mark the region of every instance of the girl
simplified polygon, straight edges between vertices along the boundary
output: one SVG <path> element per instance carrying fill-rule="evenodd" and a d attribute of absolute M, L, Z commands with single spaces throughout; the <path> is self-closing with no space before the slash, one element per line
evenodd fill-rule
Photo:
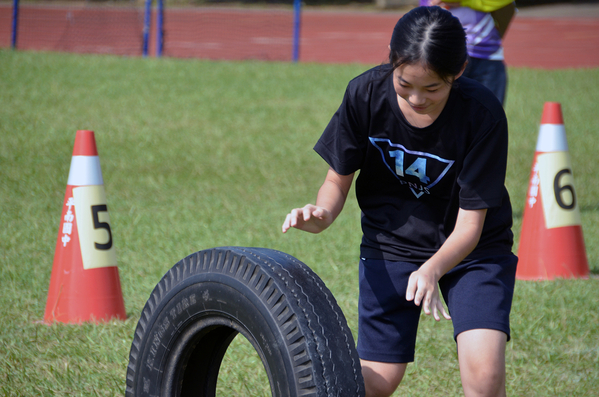
<path fill-rule="evenodd" d="M 512 213 L 508 194 L 504 186 L 507 156 L 507 120 L 501 104 L 489 90 L 468 78 L 460 78 L 467 64 L 465 33 L 458 19 L 439 7 L 418 7 L 403 16 L 395 26 L 390 43 L 390 63 L 376 67 L 355 78 L 349 83 L 342 103 L 314 148 L 330 166 L 315 203 L 294 209 L 288 214 L 282 227 L 283 232 L 295 228 L 314 233 L 324 231 L 341 212 L 356 171 L 356 194 L 362 213 L 363 236 L 360 249 L 359 275 L 360 279 L 358 348 L 368 397 L 392 395 L 402 379 L 408 363 L 414 360 L 416 333 L 421 309 L 436 319 L 452 319 L 463 388 L 466 396 L 505 396 L 505 348 L 510 334 L 509 321 L 517 259 L 512 253 Z M 445 310 L 439 295 L 440 288 L 450 313 Z"/>

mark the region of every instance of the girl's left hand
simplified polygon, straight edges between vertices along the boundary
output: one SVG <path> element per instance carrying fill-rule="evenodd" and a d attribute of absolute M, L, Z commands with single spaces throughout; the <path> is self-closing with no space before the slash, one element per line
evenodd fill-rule
<path fill-rule="evenodd" d="M 416 271 L 411 274 L 406 292 L 406 299 L 413 302 L 420 307 L 422 303 L 425 314 L 430 315 L 432 310 L 433 317 L 438 321 L 440 320 L 439 311 L 447 319 L 451 318 L 445 309 L 439 296 L 438 283 L 439 279 L 463 260 L 467 255 L 471 253 L 478 243 L 481 235 L 487 210 L 483 209 L 477 210 L 469 210 L 459 209 L 455 229 L 436 253 Z"/>
<path fill-rule="evenodd" d="M 438 284 L 438 278 L 433 275 L 430 271 L 429 273 L 423 265 L 419 270 L 415 271 L 410 276 L 406 293 L 406 300 L 413 301 L 418 306 L 422 305 L 424 311 L 426 315 L 432 314 L 436 321 L 440 321 L 439 311 L 445 319 L 452 319 L 444 307 L 439 295 Z"/>

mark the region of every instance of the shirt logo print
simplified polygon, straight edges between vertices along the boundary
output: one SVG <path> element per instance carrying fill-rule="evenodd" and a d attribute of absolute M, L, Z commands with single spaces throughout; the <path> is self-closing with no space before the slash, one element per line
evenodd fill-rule
<path fill-rule="evenodd" d="M 370 142 L 378 149 L 382 156 L 383 162 L 392 174 L 399 180 L 402 185 L 407 185 L 416 198 L 420 198 L 423 194 L 430 194 L 430 189 L 440 182 L 454 163 L 454 160 L 448 160 L 432 154 L 418 151 L 412 151 L 407 149 L 401 144 L 392 143 L 389 139 L 369 137 Z"/>

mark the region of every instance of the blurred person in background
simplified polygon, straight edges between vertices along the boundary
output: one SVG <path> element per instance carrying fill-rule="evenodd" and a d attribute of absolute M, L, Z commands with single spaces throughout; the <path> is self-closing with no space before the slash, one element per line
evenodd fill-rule
<path fill-rule="evenodd" d="M 515 3 L 511 0 L 464 0 L 460 1 L 444 0 L 420 0 L 420 6 L 439 6 L 448 10 L 460 20 L 466 32 L 467 38 L 467 47 L 470 61 L 463 75 L 479 82 L 491 90 L 501 102 L 505 104 L 507 85 L 507 74 L 503 51 L 503 39 L 516 11 Z"/>

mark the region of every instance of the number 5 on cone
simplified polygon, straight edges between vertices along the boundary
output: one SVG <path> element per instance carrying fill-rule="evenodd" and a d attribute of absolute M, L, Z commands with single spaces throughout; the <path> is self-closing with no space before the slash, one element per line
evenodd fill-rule
<path fill-rule="evenodd" d="M 105 193 L 103 185 L 94 185 L 73 188 L 73 193 L 81 252 L 82 256 L 83 268 L 88 269 L 106 267 L 117 266 L 117 259 L 115 250 L 112 241 L 112 235 L 109 216 L 107 209 Z"/>

